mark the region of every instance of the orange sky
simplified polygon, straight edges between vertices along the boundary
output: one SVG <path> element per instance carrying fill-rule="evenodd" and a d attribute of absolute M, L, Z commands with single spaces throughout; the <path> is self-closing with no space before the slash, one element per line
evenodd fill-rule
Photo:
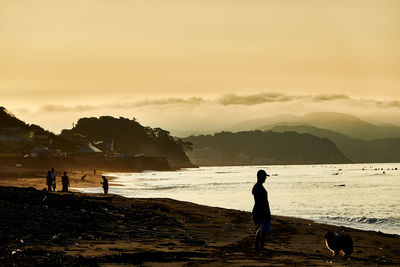
<path fill-rule="evenodd" d="M 196 127 L 216 127 L 226 120 L 226 114 L 235 114 L 235 119 L 260 117 L 265 114 L 300 113 L 322 109 L 355 113 L 366 117 L 378 114 L 391 119 L 399 114 L 397 105 L 378 105 L 372 101 L 392 101 L 400 99 L 400 0 L 346 0 L 341 1 L 309 0 L 275 1 L 203 0 L 199 1 L 183 0 L 156 1 L 100 0 L 57 0 L 1 0 L 0 5 L 0 97 L 2 105 L 28 121 L 38 123 L 49 129 L 56 131 L 70 126 L 73 121 L 82 116 L 95 116 L 106 114 L 136 117 L 145 124 L 185 128 Z M 217 100 L 229 94 L 235 94 L 242 97 L 273 92 L 293 96 L 302 96 L 300 102 L 269 101 L 251 105 L 223 105 Z M 353 100 L 337 99 L 320 104 L 305 96 L 329 95 L 342 93 Z M 146 100 L 164 101 L 162 105 L 137 105 Z M 205 99 L 201 103 L 187 101 L 191 96 Z M 185 101 L 170 101 L 171 98 L 180 99 Z"/>

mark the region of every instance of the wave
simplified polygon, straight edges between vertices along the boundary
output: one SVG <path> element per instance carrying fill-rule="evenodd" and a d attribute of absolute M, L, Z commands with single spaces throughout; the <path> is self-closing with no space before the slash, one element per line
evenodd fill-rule
<path fill-rule="evenodd" d="M 369 218 L 364 216 L 351 218 L 347 217 L 339 217 L 341 216 L 334 217 L 326 216 L 322 216 L 322 217 L 317 218 L 321 220 L 338 221 L 352 223 L 373 224 L 383 224 L 395 226 L 395 225 L 400 226 L 400 218 L 373 218 L 375 217 Z"/>
<path fill-rule="evenodd" d="M 338 217 L 322 216 L 317 218 L 315 217 L 309 218 L 316 222 L 330 224 L 338 226 L 343 226 L 358 229 L 370 231 L 376 231 L 385 233 L 390 234 L 394 234 L 399 235 L 400 233 L 399 228 L 400 230 L 400 218 L 373 218 L 375 217 L 369 218 L 364 216 L 351 218 L 345 217 Z"/>

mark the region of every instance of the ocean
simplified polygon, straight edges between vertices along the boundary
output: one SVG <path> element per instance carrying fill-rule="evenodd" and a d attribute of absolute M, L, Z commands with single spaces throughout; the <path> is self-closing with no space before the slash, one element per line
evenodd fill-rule
<path fill-rule="evenodd" d="M 110 182 L 119 186 L 110 186 L 110 193 L 118 194 L 127 197 L 154 198 L 169 198 L 211 206 L 251 211 L 254 202 L 251 190 L 256 180 L 257 170 L 264 169 L 269 175 L 264 185 L 268 192 L 272 215 L 279 215 L 309 219 L 318 222 L 366 230 L 380 231 L 385 233 L 400 234 L 400 163 L 379 163 L 373 164 L 308 165 L 253 166 L 205 167 L 184 169 L 177 171 L 150 171 L 139 173 L 109 173 L 105 175 L 118 178 Z M 83 192 L 102 192 L 101 187 L 78 189 Z"/>

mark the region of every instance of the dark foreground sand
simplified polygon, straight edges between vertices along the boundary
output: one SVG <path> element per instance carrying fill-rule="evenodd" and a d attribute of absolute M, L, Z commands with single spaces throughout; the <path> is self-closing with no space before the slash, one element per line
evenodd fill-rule
<path fill-rule="evenodd" d="M 273 232 L 268 237 L 265 251 L 260 252 L 253 249 L 253 241 L 255 227 L 248 212 L 210 207 L 167 199 L 130 199 L 115 195 L 108 195 L 52 192 L 39 191 L 32 188 L 0 187 L 0 265 L 93 265 L 141 264 L 146 266 L 207 265 L 265 266 L 303 265 L 322 266 L 355 266 L 400 265 L 400 237 L 398 236 L 319 224 L 306 220 L 277 216 L 273 216 L 272 226 Z M 334 258 L 326 248 L 322 237 L 327 230 L 351 235 L 355 244 L 355 250 L 350 260 L 344 260 L 342 256 Z"/>

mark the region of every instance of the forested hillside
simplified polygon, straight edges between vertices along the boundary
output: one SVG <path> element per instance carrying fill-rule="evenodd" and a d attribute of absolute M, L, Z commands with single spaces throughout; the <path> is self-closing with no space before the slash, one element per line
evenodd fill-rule
<path fill-rule="evenodd" d="M 293 131 L 300 133 L 308 133 L 323 138 L 327 138 L 333 141 L 344 155 L 354 162 L 400 162 L 400 138 L 388 138 L 376 139 L 369 141 L 350 137 L 330 130 L 317 128 L 318 127 L 304 126 L 277 126 L 271 129 L 272 131 L 281 132 Z"/>
<path fill-rule="evenodd" d="M 143 154 L 147 156 L 163 156 L 167 158 L 171 166 L 180 167 L 190 167 L 192 165 L 184 150 L 190 148 L 190 144 L 185 143 L 178 139 L 174 139 L 169 132 L 159 128 L 144 127 L 134 119 L 121 118 L 116 118 L 109 116 L 104 116 L 97 118 L 81 118 L 73 128 L 69 130 L 63 130 L 61 134 L 66 139 L 75 135 L 85 136 L 88 140 L 98 140 L 113 139 L 116 148 L 120 153 Z"/>
<path fill-rule="evenodd" d="M 298 164 L 331 163 L 347 163 L 351 161 L 341 153 L 333 142 L 325 138 L 321 138 L 308 134 L 300 134 L 293 132 L 280 133 L 274 132 L 248 131 L 235 133 L 227 132 L 221 132 L 214 135 L 204 135 L 187 137 L 182 140 L 193 143 L 193 151 L 188 153 L 193 163 L 201 165 L 243 165 L 266 164 Z"/>

